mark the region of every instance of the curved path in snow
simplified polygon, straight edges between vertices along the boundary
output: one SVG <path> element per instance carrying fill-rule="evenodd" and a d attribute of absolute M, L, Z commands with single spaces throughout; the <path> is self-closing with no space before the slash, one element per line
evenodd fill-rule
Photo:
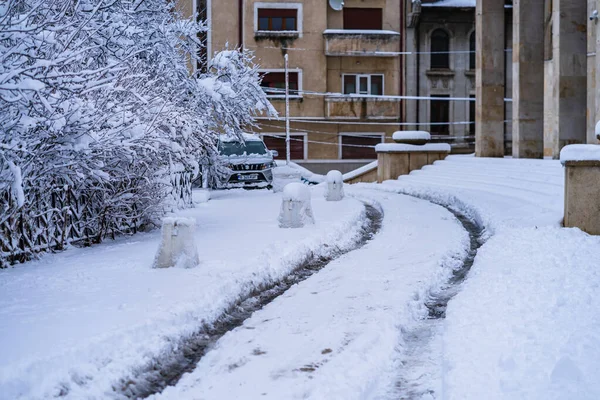
<path fill-rule="evenodd" d="M 445 208 L 412 197 L 373 191 L 360 191 L 356 194 L 373 199 L 382 205 L 385 215 L 381 231 L 375 239 L 364 246 L 333 261 L 323 270 L 291 288 L 264 308 L 256 312 L 239 327 L 224 335 L 200 361 L 193 371 L 183 376 L 176 386 L 167 387 L 156 399 L 359 399 L 372 397 L 383 386 L 397 379 L 396 348 L 403 341 L 402 331 L 415 327 L 430 313 L 425 304 L 432 294 L 445 285 L 460 266 L 470 247 L 470 238 L 458 220 Z"/>

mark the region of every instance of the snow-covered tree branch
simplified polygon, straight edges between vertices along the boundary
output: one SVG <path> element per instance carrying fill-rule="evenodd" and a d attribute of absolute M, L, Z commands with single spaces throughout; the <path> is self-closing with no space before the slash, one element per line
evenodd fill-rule
<path fill-rule="evenodd" d="M 8 0 L 0 3 L 0 193 L 9 193 L 12 199 L 0 212 L 0 223 L 24 208 L 33 207 L 34 197 L 52 188 L 66 185 L 80 192 L 100 192 L 105 205 L 97 205 L 106 214 L 98 217 L 113 225 L 114 216 L 129 212 L 128 217 L 143 219 L 160 210 L 168 188 L 163 182 L 170 171 L 197 171 L 199 163 L 214 158 L 216 137 L 221 132 L 235 134 L 252 125 L 255 111 L 273 111 L 259 85 L 259 78 L 251 53 L 227 50 L 215 56 L 205 75 L 191 74 L 188 66 L 198 63 L 198 33 L 208 28 L 203 23 L 179 18 L 168 0 Z"/>

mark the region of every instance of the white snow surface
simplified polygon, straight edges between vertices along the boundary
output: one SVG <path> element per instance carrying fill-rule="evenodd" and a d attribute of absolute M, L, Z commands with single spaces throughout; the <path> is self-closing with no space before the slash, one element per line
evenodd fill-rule
<path fill-rule="evenodd" d="M 144 233 L 89 248 L 71 249 L 62 253 L 43 256 L 40 260 L 0 271 L 0 399 L 47 399 L 64 392 L 64 399 L 92 399 L 111 398 L 111 387 L 121 378 L 127 377 L 135 367 L 140 367 L 176 346 L 179 338 L 196 330 L 205 322 L 212 322 L 229 305 L 261 284 L 282 278 L 310 253 L 328 255 L 333 249 L 325 244 L 334 243 L 341 248 L 351 246 L 365 217 L 363 204 L 353 199 L 334 203 L 325 201 L 321 188 L 312 188 L 316 192 L 313 207 L 317 223 L 300 230 L 278 228 L 277 220 L 282 195 L 264 191 L 229 190 L 212 192 L 212 200 L 177 214 L 198 220 L 194 239 L 202 262 L 195 268 L 151 269 L 160 238 L 160 232 Z"/>
<path fill-rule="evenodd" d="M 394 141 L 401 140 L 427 140 L 427 141 L 431 140 L 431 136 L 429 132 L 425 131 L 395 131 L 392 137 Z"/>
<path fill-rule="evenodd" d="M 310 192 L 310 188 L 306 185 L 297 182 L 293 182 L 288 184 L 284 187 L 282 196 L 282 200 L 305 202 L 310 202 L 311 198 Z"/>
<path fill-rule="evenodd" d="M 340 257 L 257 312 L 241 326 L 224 335 L 200 361 L 197 367 L 155 399 L 322 399 L 567 400 L 595 400 L 600 398 L 600 270 L 600 238 L 561 226 L 564 203 L 564 168 L 555 160 L 491 159 L 449 155 L 446 159 L 384 184 L 347 185 L 347 193 L 382 206 L 385 216 L 381 233 L 364 247 Z M 46 399 L 63 392 L 67 399 L 112 398 L 111 385 L 177 345 L 177 339 L 218 316 L 231 302 L 260 284 L 286 275 L 293 264 L 311 252 L 331 252 L 331 244 L 348 245 L 365 215 L 361 204 L 349 197 L 340 202 L 325 202 L 322 185 L 312 188 L 316 224 L 302 229 L 278 229 L 276 220 L 281 194 L 242 191 L 212 192 L 213 199 L 177 216 L 197 218 L 196 242 L 203 262 L 196 269 L 150 269 L 160 233 L 141 234 L 87 249 L 71 249 L 0 273 L 0 399 Z M 443 284 L 465 253 L 466 233 L 447 210 L 406 194 L 441 203 L 460 211 L 484 229 L 484 243 L 465 282 L 446 309 L 446 319 L 428 328 L 424 301 Z M 417 395 L 406 397 L 405 389 L 416 388 Z"/>
<path fill-rule="evenodd" d="M 343 183 L 343 176 L 341 172 L 337 170 L 331 170 L 327 173 L 326 178 L 326 182 L 329 183 Z"/>
<path fill-rule="evenodd" d="M 445 143 L 429 143 L 422 145 L 417 145 L 397 143 L 379 143 L 375 147 L 376 152 L 423 152 L 421 151 L 430 152 L 450 152 L 451 148 L 449 144 Z"/>
<path fill-rule="evenodd" d="M 393 362 L 396 347 L 402 344 L 400 326 L 408 328 L 428 313 L 422 303 L 431 288 L 442 284 L 463 257 L 468 243 L 468 236 L 456 219 L 445 209 L 427 202 L 405 196 L 358 192 L 381 203 L 385 217 L 380 234 L 371 243 L 330 263 L 325 269 L 293 287 L 273 302 L 257 312 L 241 326 L 223 336 L 190 374 L 185 375 L 175 387 L 169 387 L 154 399 L 365 399 L 372 398 L 375 389 L 383 382 L 393 381 L 396 373 Z"/>
<path fill-rule="evenodd" d="M 570 161 L 600 161 L 600 145 L 592 144 L 574 144 L 563 147 L 560 153 L 560 161 L 563 163 Z"/>
<path fill-rule="evenodd" d="M 433 340 L 441 354 L 424 362 L 437 365 L 441 383 L 430 382 L 430 387 L 442 386 L 435 398 L 450 400 L 576 399 L 587 400 L 600 398 L 600 347 L 600 313 L 598 260 L 600 256 L 600 238 L 590 236 L 577 229 L 560 228 L 563 215 L 564 170 L 557 160 L 485 159 L 468 156 L 449 156 L 447 159 L 378 186 L 382 190 L 412 194 L 445 203 L 469 216 L 486 230 L 487 241 L 480 249 L 462 289 L 449 303 L 440 336 Z"/>

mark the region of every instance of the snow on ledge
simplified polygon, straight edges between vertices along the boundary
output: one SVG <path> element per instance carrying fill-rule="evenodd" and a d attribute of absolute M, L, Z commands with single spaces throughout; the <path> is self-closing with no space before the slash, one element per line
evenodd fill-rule
<path fill-rule="evenodd" d="M 451 148 L 449 144 L 445 143 L 430 143 L 423 145 L 400 144 L 398 143 L 385 143 L 383 144 L 378 144 L 375 148 L 376 152 L 442 152 L 450 152 Z"/>
<path fill-rule="evenodd" d="M 393 140 L 397 141 L 400 140 L 425 140 L 430 141 L 431 137 L 430 133 L 425 131 L 397 131 L 393 133 Z"/>
<path fill-rule="evenodd" d="M 442 0 L 435 3 L 422 3 L 421 6 L 424 7 L 476 7 L 476 0 Z"/>
<path fill-rule="evenodd" d="M 372 162 L 356 169 L 349 172 L 343 175 L 343 180 L 345 181 L 353 179 L 365 173 L 377 168 L 378 164 L 378 160 L 376 160 Z"/>
<path fill-rule="evenodd" d="M 326 29 L 322 34 L 336 34 L 359 35 L 400 35 L 400 33 L 395 31 L 387 30 L 365 30 L 343 29 Z"/>
<path fill-rule="evenodd" d="M 563 148 L 560 153 L 560 160 L 562 164 L 563 164 L 569 161 L 600 161 L 600 145 L 586 144 L 575 144 L 573 145 L 568 145 Z"/>

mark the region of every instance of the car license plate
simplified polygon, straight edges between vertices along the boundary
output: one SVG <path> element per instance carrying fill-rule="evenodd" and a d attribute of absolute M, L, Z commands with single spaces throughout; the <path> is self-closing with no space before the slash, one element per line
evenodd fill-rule
<path fill-rule="evenodd" d="M 238 174 L 238 180 L 240 181 L 253 180 L 257 180 L 258 178 L 258 174 L 254 173 L 255 174 Z"/>

